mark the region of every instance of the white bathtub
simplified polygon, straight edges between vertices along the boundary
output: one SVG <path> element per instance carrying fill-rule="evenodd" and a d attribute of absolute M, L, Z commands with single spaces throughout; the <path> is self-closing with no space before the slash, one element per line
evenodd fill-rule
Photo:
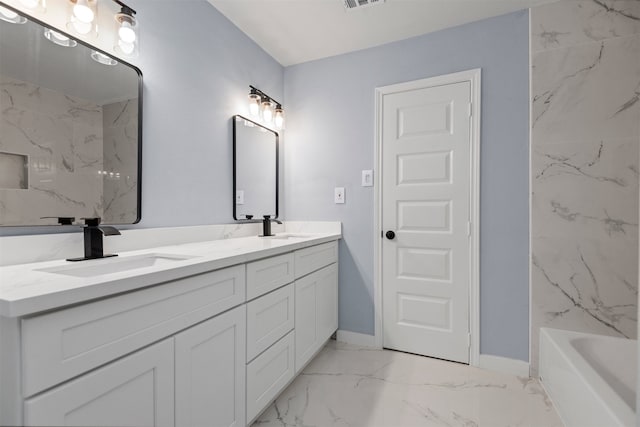
<path fill-rule="evenodd" d="M 635 426 L 635 418 L 637 365 L 637 341 L 628 339 L 581 333 L 541 327 L 539 372 L 541 381 L 564 423 L 568 427 L 584 427 Z"/>

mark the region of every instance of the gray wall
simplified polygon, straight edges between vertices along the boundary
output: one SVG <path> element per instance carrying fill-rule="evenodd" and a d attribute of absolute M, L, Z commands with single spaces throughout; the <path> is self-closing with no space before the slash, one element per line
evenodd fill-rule
<path fill-rule="evenodd" d="M 249 84 L 253 84 L 278 100 L 283 99 L 283 67 L 243 33 L 205 0 L 129 0 L 128 4 L 137 10 L 140 21 L 140 56 L 136 61 L 144 74 L 142 220 L 138 227 L 211 224 L 232 222 L 232 137 L 231 116 L 245 113 Z M 43 227 L 21 227 L 17 228 L 0 228 L 0 235 L 14 235 L 72 231 L 77 232 L 77 228 Z"/>
<path fill-rule="evenodd" d="M 340 249 L 340 329 L 367 334 L 374 333 L 373 280 L 373 189 L 360 187 L 361 169 L 374 169 L 374 88 L 386 85 L 475 68 L 482 68 L 481 201 L 480 255 L 481 293 L 481 353 L 528 360 L 528 324 L 529 176 L 528 132 L 529 65 L 528 11 L 522 11 L 374 48 L 285 68 L 285 104 L 287 111 L 284 217 L 288 220 L 342 220 L 344 237 Z M 336 185 L 346 187 L 346 205 L 333 204 L 333 189 Z"/>
<path fill-rule="evenodd" d="M 173 1 L 137 0 L 131 5 L 139 11 L 141 32 L 140 61 L 145 83 L 143 174 L 142 227 L 225 223 L 232 222 L 232 148 L 231 117 L 247 107 L 248 84 L 253 84 L 278 100 L 283 98 L 283 68 L 272 58 L 214 8 L 204 0 Z"/>

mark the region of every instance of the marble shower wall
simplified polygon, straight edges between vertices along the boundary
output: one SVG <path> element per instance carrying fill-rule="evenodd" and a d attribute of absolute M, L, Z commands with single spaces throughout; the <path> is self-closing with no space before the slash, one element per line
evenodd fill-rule
<path fill-rule="evenodd" d="M 0 225 L 55 224 L 55 220 L 40 220 L 44 216 L 66 216 L 83 217 L 102 216 L 102 176 L 98 173 L 102 169 L 103 146 L 102 123 L 102 108 L 90 102 L 5 76 L 0 75 L 0 156 L 2 165 L 7 166 L 11 163 L 13 167 L 3 167 L 0 171 L 5 188 L 0 188 Z M 3 175 L 25 173 L 15 166 L 16 154 L 28 160 L 27 179 Z"/>
<path fill-rule="evenodd" d="M 138 99 L 103 105 L 104 165 L 103 179 L 104 183 L 104 223 L 123 224 L 132 223 L 137 219 L 138 151 Z"/>
<path fill-rule="evenodd" d="M 548 327 L 634 338 L 637 334 L 638 258 L 638 150 L 640 140 L 640 0 L 566 0 L 531 9 L 531 113 L 532 252 L 531 265 L 532 296 L 531 313 L 531 364 L 533 373 L 537 373 L 539 328 Z"/>

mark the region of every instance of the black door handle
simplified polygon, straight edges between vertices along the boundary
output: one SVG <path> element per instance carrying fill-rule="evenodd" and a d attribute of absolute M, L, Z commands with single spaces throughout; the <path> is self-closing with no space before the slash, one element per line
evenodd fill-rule
<path fill-rule="evenodd" d="M 392 240 L 395 238 L 395 232 L 393 231 L 387 231 L 385 235 L 387 239 Z"/>

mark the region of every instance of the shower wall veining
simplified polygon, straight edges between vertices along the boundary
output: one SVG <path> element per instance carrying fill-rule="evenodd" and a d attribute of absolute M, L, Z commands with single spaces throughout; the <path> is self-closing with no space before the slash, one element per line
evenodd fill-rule
<path fill-rule="evenodd" d="M 87 217 L 102 216 L 102 177 L 98 172 L 103 169 L 103 114 L 102 107 L 94 103 L 4 75 L 0 75 L 0 105 L 4 113 L 0 119 L 0 166 L 4 166 L 2 159 L 20 154 L 29 165 L 23 173 L 28 176 L 21 185 L 9 186 L 0 185 L 0 226 L 42 223 L 41 217 Z M 6 175 L 19 170 L 0 167 L 0 179 L 4 182 L 11 181 Z M 34 127 L 33 123 L 39 123 L 38 128 Z M 55 218 L 49 222 L 55 224 Z"/>
<path fill-rule="evenodd" d="M 124 224 L 133 222 L 137 219 L 138 155 L 138 99 L 134 99 L 103 105 L 103 141 L 104 163 L 103 188 L 103 207 L 104 219 L 105 223 Z"/>
<path fill-rule="evenodd" d="M 25 224 L 56 224 L 56 217 L 101 217 L 105 223 L 133 223 L 137 216 L 136 202 L 138 181 L 137 170 L 138 99 L 133 99 L 102 105 L 4 75 L 0 75 L 0 107 L 5 111 L 0 120 L 0 226 L 17 226 Z M 43 221 L 40 217 L 54 217 Z"/>
<path fill-rule="evenodd" d="M 531 364 L 533 372 L 537 372 L 539 331 L 541 326 L 633 338 L 637 336 L 638 252 L 638 150 L 640 138 L 640 0 L 601 0 L 579 1 L 570 0 L 545 5 L 531 9 L 531 182 L 532 188 L 531 221 Z"/>

